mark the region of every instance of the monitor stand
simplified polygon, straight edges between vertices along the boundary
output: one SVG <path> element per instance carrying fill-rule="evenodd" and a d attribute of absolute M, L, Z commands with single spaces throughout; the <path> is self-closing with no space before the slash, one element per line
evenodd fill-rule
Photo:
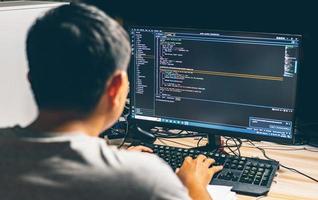
<path fill-rule="evenodd" d="M 133 141 L 135 140 L 144 142 L 153 144 L 152 143 L 156 140 L 156 138 L 151 132 L 146 130 L 143 128 L 141 128 L 135 124 L 133 124 L 129 126 L 129 128 L 127 140 L 128 142 L 131 139 Z M 150 129 L 149 126 L 148 128 Z"/>
<path fill-rule="evenodd" d="M 198 147 L 192 148 L 193 149 L 203 151 L 217 151 L 221 145 L 221 137 L 218 135 L 207 134 L 208 143 L 207 141 L 206 145 Z"/>

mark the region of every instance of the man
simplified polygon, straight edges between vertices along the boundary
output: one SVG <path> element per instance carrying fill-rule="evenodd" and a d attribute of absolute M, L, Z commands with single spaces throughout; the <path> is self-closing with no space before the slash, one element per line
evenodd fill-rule
<path fill-rule="evenodd" d="M 0 130 L 0 168 L 1 172 L 0 185 L 0 199 L 66 199 L 70 200 L 75 199 L 175 199 L 210 199 L 206 187 L 215 172 L 220 171 L 221 167 L 208 168 L 214 161 L 201 155 L 197 159 L 187 158 L 176 175 L 167 164 L 154 155 L 147 153 L 122 151 L 111 149 L 103 140 L 96 137 L 99 133 L 108 128 L 117 120 L 123 110 L 124 104 L 128 90 L 128 81 L 126 70 L 130 56 L 130 48 L 127 34 L 116 22 L 94 7 L 78 4 L 71 4 L 62 6 L 50 11 L 36 21 L 29 31 L 27 42 L 27 56 L 29 63 L 29 78 L 36 102 L 39 108 L 39 115 L 33 123 L 24 128 L 18 126 Z M 151 151 L 143 147 L 136 147 L 142 150 Z"/>

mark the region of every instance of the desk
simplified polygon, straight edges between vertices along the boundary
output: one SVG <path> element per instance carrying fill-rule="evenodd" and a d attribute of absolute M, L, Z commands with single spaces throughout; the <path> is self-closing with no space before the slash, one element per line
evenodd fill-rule
<path fill-rule="evenodd" d="M 299 174 L 290 171 L 281 167 L 277 172 L 277 176 L 275 177 L 269 192 L 267 196 L 257 197 L 259 198 L 242 195 L 237 195 L 239 200 L 254 200 L 258 199 L 271 200 L 318 200 L 318 183 L 315 182 Z M 254 142 L 255 145 L 264 148 L 269 157 L 279 161 L 284 165 L 298 170 L 317 179 L 318 177 L 318 148 L 307 146 L 289 146 L 266 142 Z M 183 147 L 195 147 L 197 143 L 198 138 L 186 138 L 184 139 L 168 139 L 170 140 L 163 139 L 157 140 L 156 143 L 172 146 Z M 241 148 L 241 152 L 242 156 L 264 158 L 260 150 L 252 146 L 251 144 L 244 142 Z M 308 148 L 310 150 L 303 150 L 304 147 Z M 206 142 L 202 141 L 202 145 Z"/>

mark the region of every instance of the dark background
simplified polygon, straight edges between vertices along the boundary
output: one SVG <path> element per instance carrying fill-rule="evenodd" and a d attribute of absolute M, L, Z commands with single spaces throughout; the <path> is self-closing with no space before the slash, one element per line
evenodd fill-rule
<path fill-rule="evenodd" d="M 238 31 L 266 32 L 287 33 L 295 33 L 303 35 L 303 41 L 302 62 L 299 67 L 300 73 L 300 77 L 298 95 L 298 107 L 297 111 L 298 115 L 303 121 L 310 122 L 317 122 L 318 100 L 316 93 L 316 87 L 318 84 L 318 66 L 317 62 L 318 44 L 317 40 L 318 36 L 317 26 L 318 12 L 314 1 L 277 1 L 271 0 L 263 1 L 243 1 L 238 0 L 232 1 L 227 0 L 217 1 L 213 0 L 207 1 L 197 0 L 193 1 L 159 0 L 138 1 L 128 0 L 85 0 L 87 1 L 96 4 L 112 16 L 122 18 L 125 26 L 132 25 L 143 25 L 173 27 L 198 28 L 216 29 Z"/>
<path fill-rule="evenodd" d="M 98 6 L 112 16 L 122 18 L 125 26 L 130 24 L 137 25 L 168 26 L 173 27 L 202 28 L 241 31 L 264 32 L 291 33 L 303 34 L 303 59 L 299 69 L 301 74 L 299 83 L 298 102 L 298 116 L 303 120 L 310 122 L 318 122 L 318 95 L 316 95 L 316 87 L 318 84 L 318 66 L 317 61 L 318 33 L 317 28 L 318 11 L 315 1 L 253 0 L 255 1 L 245 0 L 182 0 L 139 0 L 76 0 L 79 1 L 85 1 Z"/>

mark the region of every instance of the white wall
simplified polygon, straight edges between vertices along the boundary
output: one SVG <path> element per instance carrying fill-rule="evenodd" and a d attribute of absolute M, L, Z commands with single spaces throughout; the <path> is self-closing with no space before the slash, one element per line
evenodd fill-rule
<path fill-rule="evenodd" d="M 0 127 L 4 127 L 18 124 L 24 126 L 31 122 L 37 115 L 37 109 L 35 104 L 33 98 L 27 78 L 27 64 L 25 50 L 25 43 L 27 32 L 29 28 L 38 15 L 61 4 L 53 3 L 45 5 L 16 6 L 10 7 L 0 7 Z"/>

